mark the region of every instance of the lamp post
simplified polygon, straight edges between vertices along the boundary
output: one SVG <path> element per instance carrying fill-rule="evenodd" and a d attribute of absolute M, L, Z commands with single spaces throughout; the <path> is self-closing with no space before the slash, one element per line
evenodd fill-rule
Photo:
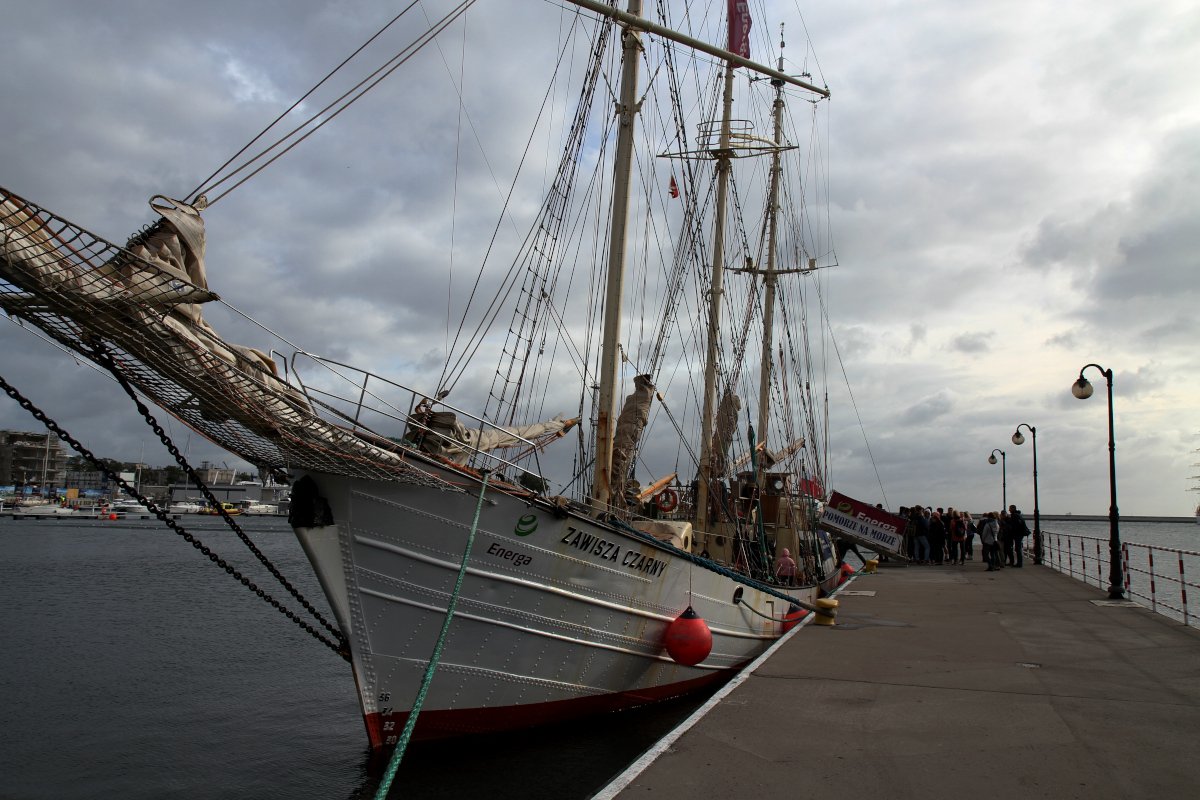
<path fill-rule="evenodd" d="M 1123 577 L 1120 556 L 1119 518 L 1117 499 L 1115 464 L 1115 446 L 1112 389 L 1113 372 L 1094 363 L 1089 363 L 1082 368 L 1078 379 L 1072 386 L 1072 394 L 1079 399 L 1088 399 L 1093 393 L 1093 387 L 1083 374 L 1088 367 L 1096 367 L 1105 377 L 1107 384 L 1108 410 L 1108 432 L 1110 495 L 1110 508 L 1109 512 L 1110 528 L 1110 578 L 1109 599 L 1124 599 Z"/>
<path fill-rule="evenodd" d="M 994 448 L 987 461 L 994 466 L 997 462 L 996 453 L 1000 453 L 1002 466 L 1002 510 L 1007 509 L 1006 480 L 1006 452 Z"/>
<path fill-rule="evenodd" d="M 1023 427 L 1030 429 L 1032 439 L 1033 467 L 1034 507 L 1034 565 L 1041 565 L 1043 561 L 1043 541 L 1040 526 L 1040 515 L 1038 495 L 1036 436 L 1036 428 L 1026 423 L 1021 423 L 1017 427 L 1012 437 L 1013 444 L 1020 446 L 1026 441 L 1020 430 Z"/>

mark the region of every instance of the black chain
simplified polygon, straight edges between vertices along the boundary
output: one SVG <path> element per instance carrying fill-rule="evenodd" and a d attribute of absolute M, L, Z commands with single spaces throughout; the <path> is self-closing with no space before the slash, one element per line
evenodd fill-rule
<path fill-rule="evenodd" d="M 109 370 L 136 406 L 146 421 L 176 461 L 203 495 L 211 507 L 215 509 L 237 536 L 279 583 L 328 631 L 345 647 L 346 642 L 342 633 L 328 622 L 290 583 L 258 548 L 228 513 L 170 439 L 168 435 L 138 396 L 118 368 L 103 344 L 97 343 L 93 349 L 93 358 L 102 366 Z"/>
<path fill-rule="evenodd" d="M 331 627 L 311 605 L 292 587 L 223 510 L 222 515 L 240 537 L 277 579 L 333 634 L 337 641 L 332 641 L 245 576 L 181 526 L 151 500 L 145 497 L 112 471 L 90 451 L 0 376 L 0 387 L 24 409 L 95 466 L 110 480 L 118 484 L 125 493 L 147 508 L 162 522 L 243 585 L 318 640 L 349 661 L 350 657 L 344 634 Z M 184 463 L 177 449 L 165 437 L 165 433 L 140 401 L 135 397 L 137 404 L 164 442 L 212 502 L 220 509 L 219 504 L 189 466 Z M 126 382 L 114 371 L 119 381 L 130 391 Z"/>

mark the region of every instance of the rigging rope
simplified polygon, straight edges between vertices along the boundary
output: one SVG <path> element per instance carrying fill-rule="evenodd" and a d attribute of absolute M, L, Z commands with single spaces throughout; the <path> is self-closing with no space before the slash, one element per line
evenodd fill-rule
<path fill-rule="evenodd" d="M 576 115 L 569 132 L 554 184 L 556 190 L 549 192 L 540 214 L 540 222 L 529 231 L 520 251 L 529 258 L 539 254 L 549 263 L 566 219 L 562 211 L 570 198 L 580 151 L 586 141 L 586 119 L 595 88 L 599 62 L 608 38 L 609 26 L 602 26 L 599 35 L 593 45 L 591 57 L 593 64 L 577 105 Z M 462 350 L 455 356 L 470 310 L 482 281 L 484 270 L 498 235 L 503 213 L 493 232 L 459 322 L 459 329 L 450 346 L 439 382 L 439 388 L 453 388 L 465 372 L 469 360 L 479 348 L 503 307 L 503 302 L 516 286 L 520 262 L 515 260 L 501 287 L 481 314 L 475 329 L 462 344 Z M 554 75 L 543 96 L 538 116 L 539 121 L 550 103 L 553 88 L 573 35 L 564 37 Z M 505 203 L 506 210 L 517 188 L 517 179 L 532 149 L 537 126 L 535 122 L 524 148 Z M 534 272 L 527 264 L 525 272 L 527 276 Z"/>
<path fill-rule="evenodd" d="M 331 121 L 373 89 L 427 45 L 439 34 L 474 4 L 475 0 L 464 0 L 437 23 L 384 64 L 341 95 L 243 164 L 200 191 L 211 191 L 234 178 L 257 162 L 262 161 L 261 165 L 217 196 L 208 200 L 209 207 L 242 185 Z M 281 147 L 280 151 L 267 159 L 268 154 Z M 284 143 L 294 138 L 292 142 L 283 147 Z"/>
<path fill-rule="evenodd" d="M 462 560 L 439 635 L 419 689 L 394 752 L 375 796 L 377 800 L 385 800 L 403 757 L 438 665 L 445 642 L 461 591 L 465 576 L 472 546 L 476 535 L 490 475 L 488 471 L 482 471 L 479 497 L 472 524 L 464 550 Z"/>
<path fill-rule="evenodd" d="M 289 114 L 297 108 L 318 89 L 409 11 L 419 0 L 414 0 L 410 4 L 352 53 L 302 96 L 278 116 L 248 143 L 205 179 L 186 196 L 195 197 L 199 196 L 207 183 L 212 180 L 265 135 L 269 131 Z"/>

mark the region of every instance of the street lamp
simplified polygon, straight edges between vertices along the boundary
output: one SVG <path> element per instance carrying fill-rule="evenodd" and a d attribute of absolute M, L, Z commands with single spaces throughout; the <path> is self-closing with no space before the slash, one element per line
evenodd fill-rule
<path fill-rule="evenodd" d="M 1022 445 L 1026 439 L 1019 430 L 1023 427 L 1030 429 L 1032 439 L 1033 467 L 1034 505 L 1034 565 L 1041 565 L 1043 557 L 1043 540 L 1040 525 L 1040 514 L 1038 498 L 1036 435 L 1036 428 L 1025 423 L 1021 423 L 1017 427 L 1012 437 L 1012 442 L 1016 445 Z"/>
<path fill-rule="evenodd" d="M 1088 399 L 1093 393 L 1093 387 L 1084 377 L 1083 373 L 1089 367 L 1096 367 L 1104 376 L 1107 382 L 1108 412 L 1108 435 L 1110 488 L 1110 508 L 1109 512 L 1110 528 L 1110 578 L 1109 599 L 1124 599 L 1123 579 L 1120 554 L 1119 519 L 1117 500 L 1115 463 L 1115 446 L 1112 392 L 1113 373 L 1111 369 L 1105 369 L 1094 363 L 1089 363 L 1082 368 L 1078 379 L 1072 386 L 1072 393 L 1078 399 Z"/>
<path fill-rule="evenodd" d="M 994 466 L 997 462 L 996 453 L 1000 453 L 1002 465 L 1002 510 L 1007 509 L 1006 480 L 1006 452 L 994 448 L 987 461 Z"/>

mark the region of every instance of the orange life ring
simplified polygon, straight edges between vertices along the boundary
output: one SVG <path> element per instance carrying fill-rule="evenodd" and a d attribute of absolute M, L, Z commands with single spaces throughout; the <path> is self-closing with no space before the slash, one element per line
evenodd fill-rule
<path fill-rule="evenodd" d="M 675 510 L 679 504 L 679 497 L 677 492 L 672 489 L 668 488 L 657 495 L 655 499 L 655 503 L 658 509 L 664 513 L 669 513 Z"/>

